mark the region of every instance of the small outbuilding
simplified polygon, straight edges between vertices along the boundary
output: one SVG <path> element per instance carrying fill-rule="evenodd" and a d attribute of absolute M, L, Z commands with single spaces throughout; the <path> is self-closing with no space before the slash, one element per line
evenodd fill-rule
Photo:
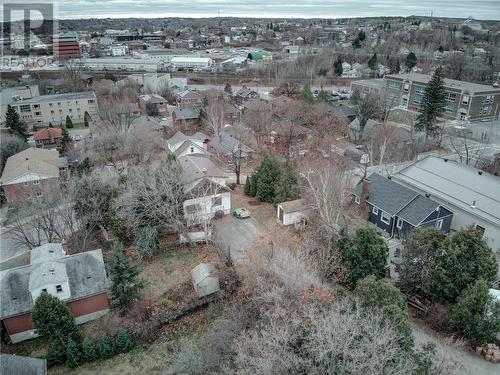
<path fill-rule="evenodd" d="M 216 268 L 213 264 L 205 263 L 201 263 L 192 269 L 191 273 L 193 281 L 193 285 L 196 292 L 199 298 L 200 298 L 216 293 L 220 291 L 218 272 Z"/>
<path fill-rule="evenodd" d="M 283 225 L 295 225 L 295 226 L 304 224 L 308 218 L 311 210 L 309 203 L 304 199 L 296 200 L 285 202 L 278 204 L 277 209 L 277 216 L 280 221 Z"/>

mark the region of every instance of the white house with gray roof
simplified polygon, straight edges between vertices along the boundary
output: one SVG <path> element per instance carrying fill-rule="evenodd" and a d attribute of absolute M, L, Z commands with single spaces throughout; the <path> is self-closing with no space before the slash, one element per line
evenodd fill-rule
<path fill-rule="evenodd" d="M 433 200 L 448 207 L 454 214 L 451 224 L 451 230 L 457 230 L 471 226 L 482 232 L 489 246 L 496 251 L 500 251 L 500 178 L 475 168 L 454 161 L 433 156 L 428 156 L 403 169 L 392 177 L 394 181 L 430 197 Z"/>
<path fill-rule="evenodd" d="M 31 311 L 38 296 L 44 292 L 55 296 L 65 302 L 74 317 L 77 324 L 81 324 L 98 318 L 109 311 L 110 305 L 107 295 L 108 282 L 101 249 L 69 255 L 62 244 L 49 243 L 31 250 L 31 264 L 0 271 L 1 295 L 0 318 L 12 343 L 18 342 L 37 337 L 31 322 Z"/>
<path fill-rule="evenodd" d="M 167 144 L 169 151 L 173 153 L 177 157 L 179 157 L 194 154 L 207 154 L 207 146 L 208 136 L 200 132 L 196 132 L 196 133 L 190 136 L 186 135 L 178 130 L 171 138 L 167 140 Z"/>

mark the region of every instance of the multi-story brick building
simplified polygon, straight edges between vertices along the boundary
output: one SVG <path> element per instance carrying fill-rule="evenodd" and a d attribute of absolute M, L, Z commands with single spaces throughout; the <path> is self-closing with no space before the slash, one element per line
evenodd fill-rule
<path fill-rule="evenodd" d="M 91 118 L 95 118 L 98 112 L 98 108 L 96 96 L 92 90 L 87 92 L 69 93 L 49 95 L 38 96 L 22 100 L 17 100 L 11 103 L 12 107 L 17 110 L 20 115 L 21 119 L 31 126 L 47 126 L 51 123 L 55 126 L 60 124 L 64 124 L 68 115 L 74 123 L 84 123 L 85 114 L 87 111 Z"/>
<path fill-rule="evenodd" d="M 0 180 L 0 185 L 3 188 L 7 202 L 13 204 L 21 204 L 57 196 L 61 190 L 61 185 L 65 183 L 69 176 L 68 162 L 66 157 L 59 157 L 59 152 L 55 149 L 51 149 L 29 148 L 8 158 Z"/>
<path fill-rule="evenodd" d="M 54 56 L 60 60 L 75 58 L 80 58 L 80 47 L 76 33 L 67 33 L 65 34 L 54 35 L 53 48 Z"/>
<path fill-rule="evenodd" d="M 444 78 L 444 84 L 446 95 L 446 102 L 445 111 L 442 116 L 449 119 L 455 119 L 473 121 L 490 120 L 498 118 L 500 110 L 500 88 L 498 87 L 455 80 Z M 428 84 L 432 77 L 431 75 L 415 73 L 389 75 L 385 76 L 384 94 L 386 103 L 390 103 L 394 106 L 398 106 L 411 111 L 419 111 Z"/>

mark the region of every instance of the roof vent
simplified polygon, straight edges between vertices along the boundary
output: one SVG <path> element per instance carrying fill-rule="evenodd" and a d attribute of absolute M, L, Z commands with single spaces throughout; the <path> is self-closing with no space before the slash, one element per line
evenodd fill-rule
<path fill-rule="evenodd" d="M 428 192 L 427 194 L 426 192 L 425 197 L 430 198 L 430 194 Z"/>
<path fill-rule="evenodd" d="M 474 209 L 475 207 L 476 209 L 476 200 L 473 200 L 473 201 L 470 207 Z"/>

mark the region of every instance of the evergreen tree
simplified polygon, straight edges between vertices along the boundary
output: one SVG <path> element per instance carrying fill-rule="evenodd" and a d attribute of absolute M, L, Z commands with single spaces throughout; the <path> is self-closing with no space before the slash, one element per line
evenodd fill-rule
<path fill-rule="evenodd" d="M 337 76 L 341 76 L 343 73 L 343 68 L 342 63 L 343 63 L 340 55 L 339 55 L 334 63 L 334 72 Z"/>
<path fill-rule="evenodd" d="M 279 203 L 297 199 L 299 198 L 298 185 L 297 187 L 298 182 L 296 172 L 294 166 L 289 163 L 282 171 L 278 180 L 275 187 L 275 192 L 274 203 L 277 204 Z"/>
<path fill-rule="evenodd" d="M 99 358 L 99 354 L 95 343 L 91 338 L 85 337 L 82 344 L 82 354 L 84 361 L 88 362 L 92 362 L 98 359 Z"/>
<path fill-rule="evenodd" d="M 395 287 L 388 279 L 376 279 L 372 274 L 357 283 L 354 293 L 365 307 L 372 308 L 379 308 L 384 315 L 391 321 L 395 328 L 400 346 L 406 351 L 410 351 L 414 345 L 411 326 L 409 321 L 407 305 L 405 300 L 397 287 Z"/>
<path fill-rule="evenodd" d="M 259 169 L 258 179 L 257 183 L 256 196 L 259 200 L 272 203 L 274 201 L 275 193 L 275 186 L 277 181 L 279 180 L 281 169 L 279 162 L 274 158 L 266 156 L 263 160 Z"/>
<path fill-rule="evenodd" d="M 303 101 L 304 103 L 309 104 L 313 104 L 315 100 L 315 99 L 311 91 L 311 88 L 309 83 L 306 83 L 304 86 L 302 91 L 300 95 L 299 94 L 299 99 Z"/>
<path fill-rule="evenodd" d="M 79 341 L 80 337 L 79 329 L 66 304 L 54 296 L 45 292 L 42 292 L 35 301 L 31 315 L 33 326 L 39 335 L 45 335 L 55 340 L 61 340 L 62 344 L 66 345 L 67 341 L 70 337 L 77 342 Z"/>
<path fill-rule="evenodd" d="M 11 133 L 21 138 L 25 141 L 27 141 L 27 127 L 25 123 L 21 120 L 19 115 L 17 111 L 12 107 L 8 104 L 5 118 L 6 118 L 5 122 L 5 126 L 10 129 Z"/>
<path fill-rule="evenodd" d="M 248 196 L 252 196 L 251 194 L 254 189 L 253 190 L 252 184 L 252 180 L 251 176 L 247 176 L 244 186 L 244 194 Z"/>
<path fill-rule="evenodd" d="M 111 358 L 115 353 L 114 343 L 112 338 L 106 335 L 101 337 L 97 345 L 98 350 L 100 358 L 103 359 Z"/>
<path fill-rule="evenodd" d="M 123 330 L 119 330 L 116 335 L 115 338 L 115 344 L 114 342 L 115 349 L 117 353 L 124 353 L 130 351 L 134 346 L 134 341 L 131 335 Z"/>
<path fill-rule="evenodd" d="M 362 43 L 366 38 L 366 33 L 362 30 L 361 29 L 358 33 L 357 39 L 358 38 Z"/>
<path fill-rule="evenodd" d="M 225 88 L 224 86 L 224 91 L 230 95 L 231 97 L 233 94 L 233 92 L 232 87 L 230 83 L 226 83 Z"/>
<path fill-rule="evenodd" d="M 69 115 L 67 115 L 66 118 L 65 124 L 66 128 L 70 129 L 73 128 L 73 124 L 71 119 Z"/>
<path fill-rule="evenodd" d="M 150 257 L 158 253 L 160 247 L 160 243 L 158 233 L 158 229 L 155 227 L 145 227 L 140 229 L 135 240 L 135 246 L 137 254 L 141 257 Z"/>
<path fill-rule="evenodd" d="M 47 366 L 50 367 L 57 365 L 64 364 L 66 361 L 66 356 L 67 352 L 66 343 L 64 343 L 59 339 L 52 339 L 50 345 L 46 358 L 47 360 Z"/>
<path fill-rule="evenodd" d="M 66 357 L 66 365 L 70 368 L 75 368 L 79 366 L 82 362 L 82 353 L 79 346 L 77 342 L 70 337 L 68 340 L 67 344 Z"/>
<path fill-rule="evenodd" d="M 60 151 L 61 155 L 67 155 L 68 152 L 72 144 L 72 140 L 69 134 L 69 133 L 65 127 L 63 127 L 62 130 L 61 148 Z"/>
<path fill-rule="evenodd" d="M 405 64 L 409 71 L 410 71 L 415 67 L 417 63 L 417 59 L 416 55 L 412 52 L 411 52 L 407 55 L 406 59 Z"/>
<path fill-rule="evenodd" d="M 353 236 L 349 237 L 344 233 L 337 242 L 337 246 L 341 255 L 342 263 L 345 268 L 348 283 L 351 287 L 355 287 L 356 283 L 367 276 L 372 275 L 378 278 L 384 277 L 388 253 L 388 249 L 386 243 L 374 229 L 366 227 L 362 227 L 357 229 Z"/>
<path fill-rule="evenodd" d="M 378 60 L 377 55 L 375 52 L 374 54 L 368 61 L 368 66 L 371 70 L 375 70 L 377 68 Z"/>
<path fill-rule="evenodd" d="M 115 305 L 123 312 L 127 311 L 131 304 L 137 300 L 140 296 L 140 290 L 144 287 L 144 283 L 139 277 L 140 270 L 138 266 L 132 263 L 132 260 L 125 254 L 121 243 L 114 243 L 112 247 L 112 253 L 107 265 L 108 268 L 108 272 L 111 282 L 110 294 L 114 305 Z"/>
<path fill-rule="evenodd" d="M 420 113 L 417 118 L 415 126 L 416 131 L 425 132 L 426 142 L 429 136 L 435 137 L 440 134 L 440 129 L 437 123 L 438 118 L 445 110 L 445 106 L 446 102 L 442 68 L 438 67 L 428 85 L 422 101 Z"/>
<path fill-rule="evenodd" d="M 86 111 L 85 110 L 84 117 L 84 125 L 85 127 L 89 127 L 90 117 L 89 113 Z"/>
<path fill-rule="evenodd" d="M 53 124 L 51 122 L 48 124 L 48 128 L 53 128 Z"/>
<path fill-rule="evenodd" d="M 361 40 L 360 42 L 359 38 L 357 38 L 352 42 L 352 46 L 356 49 L 361 48 Z"/>
<path fill-rule="evenodd" d="M 465 289 L 458 299 L 449 320 L 450 327 L 458 333 L 472 340 L 478 344 L 493 342 L 497 333 L 500 332 L 500 302 L 496 301 L 493 296 L 489 293 L 488 285 L 483 279 L 478 279 L 476 282 Z"/>

